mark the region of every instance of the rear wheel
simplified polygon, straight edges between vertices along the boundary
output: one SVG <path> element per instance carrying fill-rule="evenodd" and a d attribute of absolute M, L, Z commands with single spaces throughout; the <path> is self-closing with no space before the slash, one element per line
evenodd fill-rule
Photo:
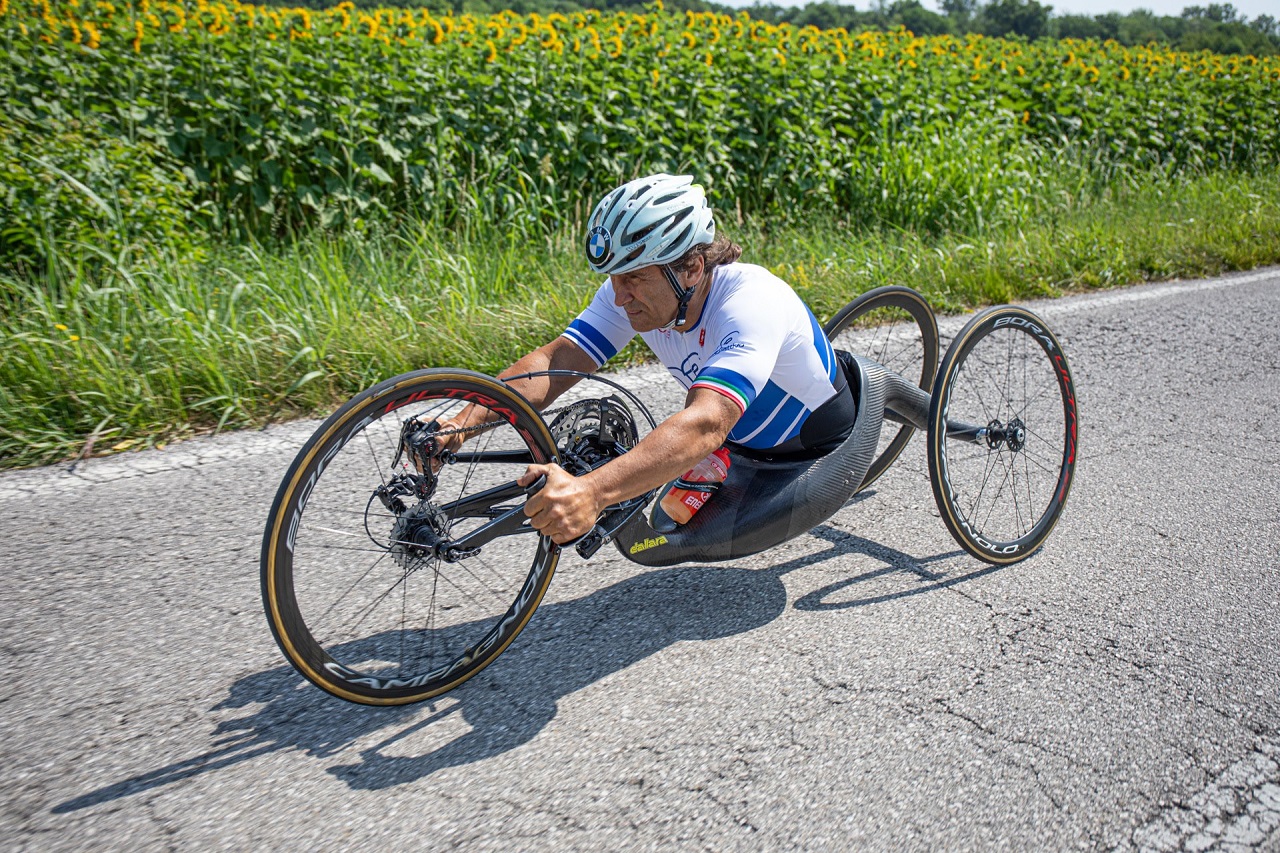
<path fill-rule="evenodd" d="M 1056 337 L 1038 316 L 1022 308 L 1006 306 L 989 309 L 975 316 L 954 339 L 942 361 L 932 395 L 928 444 L 928 460 L 932 489 L 944 522 L 959 544 L 971 554 L 989 563 L 1008 564 L 1026 558 L 1044 542 L 1063 511 L 1072 480 L 1076 458 L 1078 423 L 1075 390 L 1068 362 Z"/>
<path fill-rule="evenodd" d="M 932 388 L 938 362 L 939 336 L 934 313 L 922 295 L 906 286 L 886 286 L 871 290 L 849 303 L 828 322 L 824 330 L 835 348 L 868 358 L 885 366 L 927 392 Z M 876 454 L 859 489 L 865 489 L 881 476 L 903 451 L 915 430 L 904 424 L 894 431 L 887 423 L 882 429 Z"/>
<path fill-rule="evenodd" d="M 281 650 L 300 673 L 330 694 L 358 703 L 384 705 L 414 702 L 445 692 L 479 672 L 509 645 L 537 608 L 554 572 L 560 549 L 517 516 L 525 493 L 513 484 L 530 463 L 555 460 L 555 446 L 543 420 L 527 401 L 497 380 L 464 370 L 429 370 L 396 377 L 362 393 L 330 417 L 305 444 L 280 485 L 264 535 L 261 572 L 265 611 Z M 413 489 L 415 471 L 398 452 L 402 422 L 408 417 L 444 421 L 469 403 L 490 411 L 494 425 L 471 432 L 455 463 L 443 466 L 429 494 Z M 505 515 L 503 535 L 485 539 L 480 548 L 447 548 L 452 543 Z"/>

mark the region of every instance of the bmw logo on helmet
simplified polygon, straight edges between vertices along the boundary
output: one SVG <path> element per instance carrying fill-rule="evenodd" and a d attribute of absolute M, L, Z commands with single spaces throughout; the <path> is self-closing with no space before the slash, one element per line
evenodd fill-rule
<path fill-rule="evenodd" d="M 599 264 L 608 256 L 611 250 L 611 232 L 603 226 L 596 226 L 589 232 L 586 247 L 589 260 L 593 263 Z"/>

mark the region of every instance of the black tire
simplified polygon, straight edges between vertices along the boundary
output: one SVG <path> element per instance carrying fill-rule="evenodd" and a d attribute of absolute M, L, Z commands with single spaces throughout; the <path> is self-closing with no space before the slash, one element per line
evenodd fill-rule
<path fill-rule="evenodd" d="M 438 507 L 488 487 L 516 479 L 529 460 L 445 465 L 433 499 L 415 502 L 406 512 L 395 514 L 374 497 L 374 490 L 389 479 L 403 420 L 410 415 L 444 418 L 470 401 L 501 413 L 497 427 L 473 435 L 463 450 L 514 450 L 542 463 L 556 460 L 556 449 L 544 421 L 525 399 L 494 378 L 463 370 L 426 370 L 394 377 L 360 394 L 330 416 L 301 449 L 281 483 L 266 524 L 261 557 L 261 582 L 266 614 L 273 634 L 289 662 L 313 684 L 342 699 L 376 706 L 420 701 L 455 688 L 493 661 L 522 630 L 541 600 L 553 574 L 561 549 L 533 530 L 494 539 L 475 556 L 450 563 L 406 546 L 430 522 L 454 539 L 488 520 L 450 517 Z M 401 459 L 397 471 L 410 471 L 407 460 Z M 522 504 L 523 494 L 506 504 Z"/>
<path fill-rule="evenodd" d="M 978 559 L 995 564 L 1011 564 L 1032 555 L 1050 534 L 1064 507 L 1072 481 L 1077 451 L 1078 420 L 1075 388 L 1066 357 L 1056 337 L 1036 314 L 1018 307 L 1003 306 L 985 310 L 971 319 L 950 345 L 940 367 L 932 395 L 928 441 L 929 472 L 935 500 L 948 529 L 963 548 Z"/>
<path fill-rule="evenodd" d="M 938 363 L 939 335 L 934 313 L 923 296 L 910 288 L 899 286 L 884 286 L 864 293 L 835 314 L 823 329 L 835 347 L 877 361 L 927 391 L 932 389 Z M 882 429 L 875 457 L 859 490 L 867 489 L 898 458 L 916 429 L 904 424 L 895 432 L 887 421 Z"/>

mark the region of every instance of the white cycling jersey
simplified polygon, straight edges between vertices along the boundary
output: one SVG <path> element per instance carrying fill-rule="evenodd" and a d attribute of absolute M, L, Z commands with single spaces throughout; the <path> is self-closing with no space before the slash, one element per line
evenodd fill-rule
<path fill-rule="evenodd" d="M 656 330 L 640 334 L 651 350 L 685 388 L 708 388 L 731 399 L 743 413 L 727 438 L 732 441 L 759 450 L 774 448 L 799 434 L 808 414 L 835 395 L 838 363 L 831 345 L 811 311 L 785 282 L 760 266 L 735 262 L 715 268 L 709 294 L 697 323 L 686 331 Z M 624 310 L 616 305 L 611 280 L 605 280 L 590 304 L 563 334 L 585 351 L 598 365 L 603 365 L 635 336 Z"/>

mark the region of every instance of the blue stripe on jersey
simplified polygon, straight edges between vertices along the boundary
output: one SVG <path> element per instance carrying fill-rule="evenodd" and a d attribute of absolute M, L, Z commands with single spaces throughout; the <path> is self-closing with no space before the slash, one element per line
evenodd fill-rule
<path fill-rule="evenodd" d="M 779 404 L 760 413 L 748 412 L 747 416 L 754 415 L 751 420 L 759 424 L 753 429 L 740 432 L 735 428 L 729 435 L 729 439 L 752 448 L 766 449 L 774 447 L 799 434 L 802 427 L 810 412 L 799 399 L 785 394 Z M 744 416 L 739 423 L 748 418 Z"/>
<path fill-rule="evenodd" d="M 787 401 L 782 405 L 769 423 L 751 442 L 752 446 L 768 448 L 777 446 L 800 432 L 801 427 L 809 411 L 798 398 L 788 397 Z"/>
<path fill-rule="evenodd" d="M 837 361 L 830 341 L 819 325 L 814 315 L 806 307 L 814 337 L 814 343 L 824 368 L 827 372 L 829 380 L 834 384 L 837 376 Z"/>
<path fill-rule="evenodd" d="M 593 327 L 579 319 L 575 319 L 570 324 L 565 333 L 572 340 L 580 345 L 595 359 L 602 365 L 616 355 L 617 351 L 606 337 Z"/>
<path fill-rule="evenodd" d="M 732 386 L 741 393 L 745 400 L 746 406 L 750 407 L 757 398 L 756 392 L 750 381 L 737 372 L 724 368 L 712 366 L 700 371 L 695 381 L 705 378 L 719 380 Z"/>
<path fill-rule="evenodd" d="M 777 384 L 771 380 L 766 383 L 764 388 L 736 423 L 729 436 L 732 440 L 753 445 L 748 438 L 758 431 L 788 396 Z"/>

